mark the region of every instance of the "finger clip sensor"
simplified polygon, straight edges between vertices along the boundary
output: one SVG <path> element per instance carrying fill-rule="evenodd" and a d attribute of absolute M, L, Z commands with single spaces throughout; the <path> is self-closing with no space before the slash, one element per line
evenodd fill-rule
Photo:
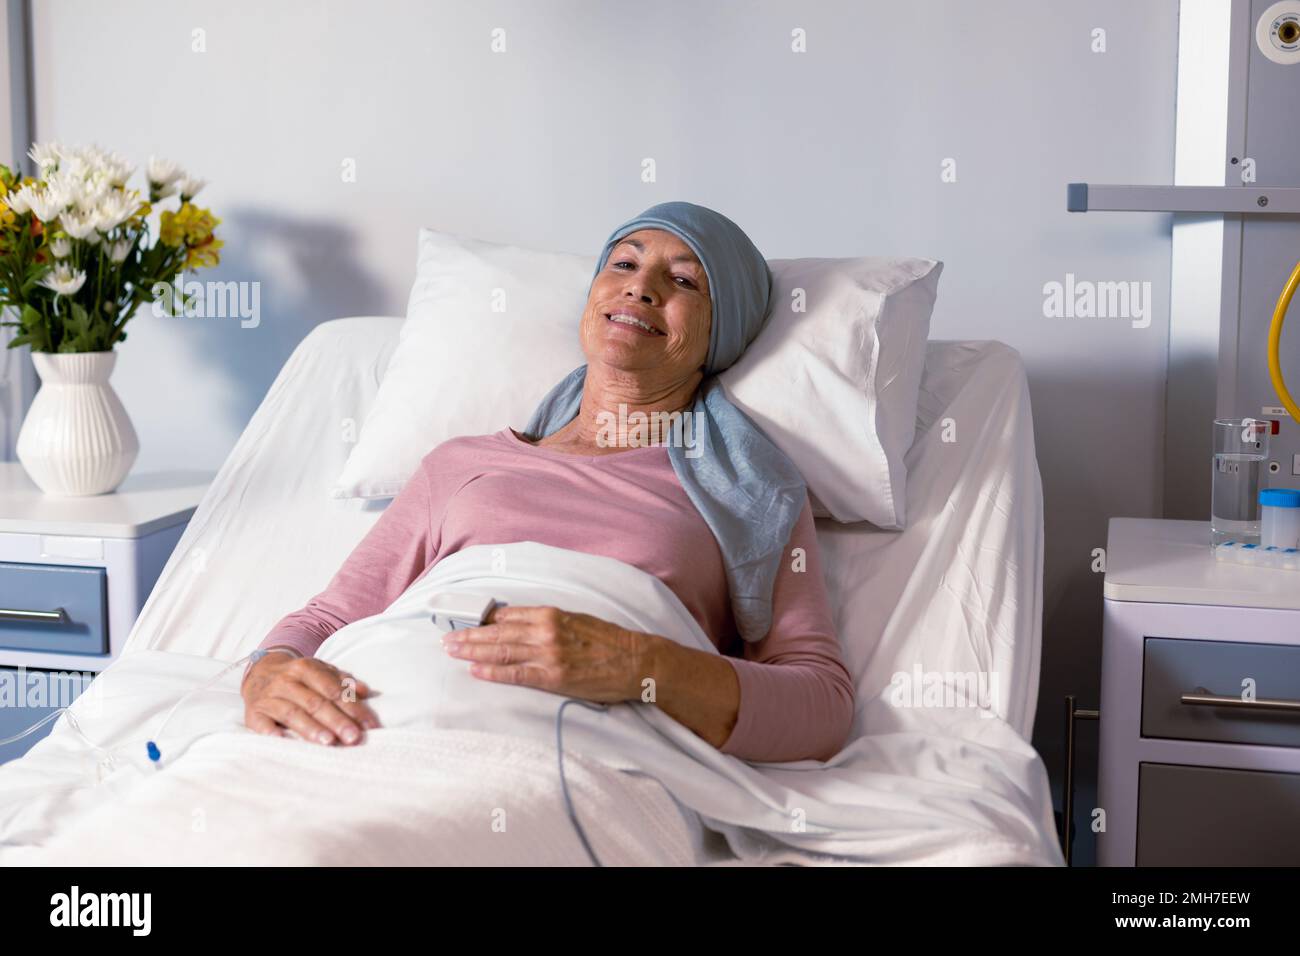
<path fill-rule="evenodd" d="M 493 607 L 504 606 L 504 602 L 498 602 L 489 596 L 460 593 L 438 593 L 431 597 L 426 607 L 434 625 L 445 630 L 457 630 L 462 628 L 482 626 Z"/>

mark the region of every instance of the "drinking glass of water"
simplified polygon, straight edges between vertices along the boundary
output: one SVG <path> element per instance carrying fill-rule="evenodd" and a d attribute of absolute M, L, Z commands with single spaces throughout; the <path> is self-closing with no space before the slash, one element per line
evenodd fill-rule
<path fill-rule="evenodd" d="M 1246 418 L 1242 419 L 1219 419 L 1214 422 L 1214 452 L 1212 482 L 1211 534 L 1213 546 L 1231 540 L 1241 543 L 1260 543 L 1260 517 L 1259 494 L 1269 450 L 1270 422 Z"/>

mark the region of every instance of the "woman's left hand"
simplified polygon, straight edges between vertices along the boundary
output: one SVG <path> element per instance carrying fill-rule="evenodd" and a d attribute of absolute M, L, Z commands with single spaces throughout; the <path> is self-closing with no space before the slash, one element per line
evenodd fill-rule
<path fill-rule="evenodd" d="M 495 682 L 519 684 L 596 702 L 617 702 L 641 698 L 642 681 L 653 674 L 650 657 L 659 638 L 648 633 L 632 631 L 588 614 L 568 612 L 549 606 L 497 606 L 489 614 L 484 625 L 450 631 L 442 636 L 443 647 L 454 657 L 474 662 L 470 669 L 471 675 Z"/>

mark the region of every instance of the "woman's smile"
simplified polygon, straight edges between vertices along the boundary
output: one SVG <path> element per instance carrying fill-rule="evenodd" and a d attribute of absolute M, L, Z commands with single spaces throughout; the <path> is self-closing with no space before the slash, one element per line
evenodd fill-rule
<path fill-rule="evenodd" d="M 605 316 L 607 322 L 620 327 L 625 328 L 639 335 L 652 336 L 662 336 L 666 334 L 651 323 L 645 319 L 629 312 L 620 310 Z"/>

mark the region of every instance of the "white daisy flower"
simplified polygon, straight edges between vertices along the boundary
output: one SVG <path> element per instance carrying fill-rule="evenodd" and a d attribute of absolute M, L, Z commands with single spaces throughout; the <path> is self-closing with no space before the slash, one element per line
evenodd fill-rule
<path fill-rule="evenodd" d="M 42 178 L 51 170 L 58 166 L 64 149 L 57 143 L 46 143 L 44 144 L 33 144 L 28 154 L 39 169 Z"/>
<path fill-rule="evenodd" d="M 49 245 L 52 253 L 56 258 L 61 259 L 67 258 L 71 252 L 71 241 L 65 238 L 59 238 L 51 241 Z"/>
<path fill-rule="evenodd" d="M 47 189 L 40 191 L 34 191 L 28 200 L 29 207 L 35 216 L 43 222 L 48 222 L 58 217 L 69 204 L 68 197 L 61 189 Z"/>
<path fill-rule="evenodd" d="M 56 266 L 40 280 L 40 284 L 50 289 L 59 295 L 68 296 L 75 294 L 82 286 L 86 279 L 86 273 L 81 270 L 73 271 L 68 263 L 61 263 Z"/>
<path fill-rule="evenodd" d="M 47 203 L 65 207 L 82 205 L 86 186 L 83 178 L 68 168 L 68 160 L 65 159 L 60 169 L 50 173 L 47 177 L 41 194 Z M 38 216 L 43 219 L 54 217 Z"/>
<path fill-rule="evenodd" d="M 106 180 L 111 186 L 123 186 L 135 167 L 117 152 L 105 150 L 97 146 L 90 146 L 79 154 L 84 160 L 92 178 Z"/>
<path fill-rule="evenodd" d="M 70 190 L 76 190 L 76 196 L 73 202 L 81 213 L 92 213 L 102 205 L 115 191 L 111 183 L 105 178 L 98 176 L 93 176 L 71 185 Z"/>
<path fill-rule="evenodd" d="M 132 196 L 124 192 L 116 190 L 110 190 L 106 196 L 100 201 L 93 214 L 95 226 L 99 231 L 106 233 L 122 224 L 132 216 L 139 205 Z"/>
<path fill-rule="evenodd" d="M 180 194 L 182 201 L 193 198 L 206 184 L 206 180 L 187 175 L 176 181 L 175 185 Z"/>
<path fill-rule="evenodd" d="M 10 192 L 3 201 L 14 213 L 20 215 L 31 211 L 31 201 L 36 189 L 30 184 Z"/>
<path fill-rule="evenodd" d="M 152 185 L 167 186 L 186 175 L 183 169 L 176 162 L 159 158 L 151 155 L 147 168 L 147 178 Z"/>
<path fill-rule="evenodd" d="M 83 180 L 89 176 L 93 169 L 89 160 L 81 153 L 74 152 L 62 156 L 57 169 L 52 175 L 57 175 L 66 181 Z M 52 177 L 46 176 L 47 182 Z"/>
<path fill-rule="evenodd" d="M 79 150 L 79 155 L 81 155 L 88 165 L 94 168 L 100 167 L 107 158 L 108 155 L 106 151 L 97 145 L 93 144 Z"/>
<path fill-rule="evenodd" d="M 115 152 L 109 154 L 100 167 L 100 171 L 113 186 L 123 187 L 134 171 L 135 167 L 123 157 Z"/>
<path fill-rule="evenodd" d="M 93 243 L 99 241 L 96 232 L 96 217 L 92 214 L 79 214 L 73 210 L 61 216 L 60 223 L 64 232 L 72 238 L 89 240 Z"/>
<path fill-rule="evenodd" d="M 106 247 L 110 258 L 113 263 L 118 264 L 122 263 L 125 259 L 130 251 L 132 245 L 132 241 L 124 238 L 110 244 Z"/>

